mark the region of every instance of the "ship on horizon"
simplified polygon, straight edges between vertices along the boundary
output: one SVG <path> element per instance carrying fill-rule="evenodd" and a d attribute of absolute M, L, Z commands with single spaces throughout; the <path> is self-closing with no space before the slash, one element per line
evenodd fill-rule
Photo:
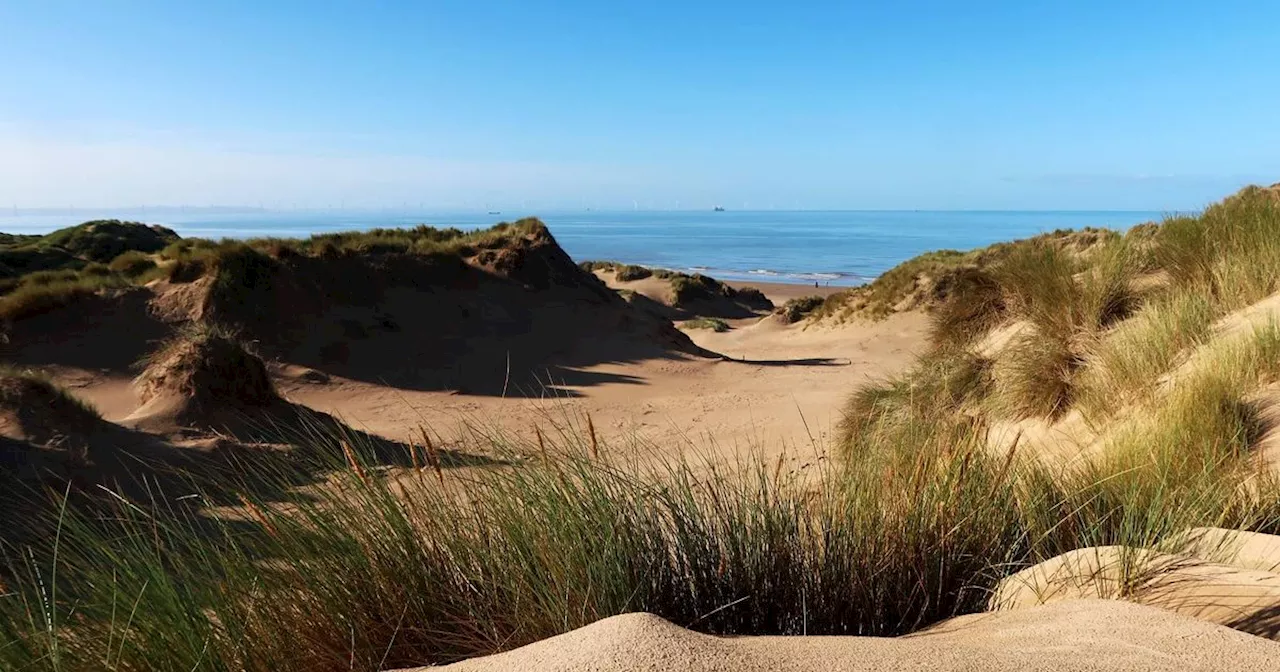
<path fill-rule="evenodd" d="M 713 209 L 714 212 L 724 212 L 725 208 L 722 206 L 716 205 Z"/>

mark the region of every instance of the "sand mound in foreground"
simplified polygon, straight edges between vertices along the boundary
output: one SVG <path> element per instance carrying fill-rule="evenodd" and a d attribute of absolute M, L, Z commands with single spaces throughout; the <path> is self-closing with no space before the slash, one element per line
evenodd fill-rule
<path fill-rule="evenodd" d="M 1014 611 L 972 615 L 953 619 L 924 632 L 902 638 L 842 637 L 754 637 L 722 638 L 694 633 L 650 614 L 631 614 L 605 619 L 592 625 L 502 654 L 458 663 L 444 669 L 524 672 L 530 670 L 567 672 L 581 670 L 604 672 L 679 670 L 683 672 L 741 671 L 912 670 L 935 672 L 981 670 L 985 672 L 1014 671 L 1138 670 L 1167 672 L 1178 670 L 1280 670 L 1280 645 L 1240 632 L 1152 608 L 1114 601 L 1080 600 Z"/>
<path fill-rule="evenodd" d="M 77 440 L 84 435 L 98 430 L 104 423 L 94 410 L 69 395 L 50 382 L 39 377 L 13 372 L 0 373 L 0 436 L 16 440 L 38 444 L 59 443 L 67 439 Z"/>
<path fill-rule="evenodd" d="M 191 332 L 172 340 L 151 357 L 146 368 L 133 383 L 143 405 L 125 421 L 137 426 L 169 425 L 207 427 L 223 424 L 228 413 L 239 414 L 284 403 L 275 390 L 263 361 L 232 336 L 219 330 L 207 329 Z"/>
<path fill-rule="evenodd" d="M 1126 600 L 1273 639 L 1280 639 L 1280 575 L 1258 567 L 1280 564 L 1280 557 L 1270 557 L 1280 549 L 1280 538 L 1266 535 L 1207 529 L 1194 530 L 1185 553 L 1171 554 L 1152 549 L 1111 546 L 1079 549 L 1054 557 L 1002 580 L 990 602 L 994 609 L 1014 610 L 1063 601 L 1098 598 Z"/>

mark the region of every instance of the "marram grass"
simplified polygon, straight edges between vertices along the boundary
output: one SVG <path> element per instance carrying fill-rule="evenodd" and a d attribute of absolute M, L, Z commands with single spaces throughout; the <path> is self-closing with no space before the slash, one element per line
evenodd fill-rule
<path fill-rule="evenodd" d="M 1234 488 L 1234 472 L 1216 469 L 1161 489 L 1159 466 L 1106 473 L 1053 474 L 1014 454 L 991 456 L 980 448 L 979 436 L 957 431 L 931 441 L 927 429 L 870 447 L 862 458 L 793 473 L 783 460 L 729 468 L 682 462 L 642 462 L 623 469 L 589 455 L 587 438 L 539 431 L 536 445 L 505 437 L 499 442 L 508 465 L 439 471 L 422 446 L 411 470 L 390 470 L 359 462 L 360 446 L 342 451 L 326 486 L 288 495 L 289 470 L 246 478 L 234 512 L 200 510 L 198 491 L 159 492 L 142 502 L 104 493 L 91 507 L 53 497 L 42 516 L 52 532 L 44 542 L 6 549 L 5 589 L 0 602 L 0 668 L 36 670 L 370 670 L 444 662 L 506 650 L 622 612 L 649 611 L 699 631 L 733 634 L 904 634 L 953 615 L 981 610 L 999 578 L 1039 560 L 1082 545 L 1154 541 L 1196 524 L 1276 529 L 1277 513 L 1261 503 L 1275 488 Z M 282 488 L 262 487 L 275 477 Z"/>

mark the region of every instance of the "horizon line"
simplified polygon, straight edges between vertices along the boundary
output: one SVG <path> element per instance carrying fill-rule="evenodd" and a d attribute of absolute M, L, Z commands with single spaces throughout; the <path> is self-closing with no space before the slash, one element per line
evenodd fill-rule
<path fill-rule="evenodd" d="M 321 206 L 299 207 L 276 207 L 221 205 L 204 206 L 184 205 L 136 205 L 132 206 L 92 206 L 0 207 L 0 217 L 73 214 L 94 212 L 142 214 L 149 210 L 160 212 L 218 212 L 226 214 L 285 213 L 374 213 L 383 212 L 413 214 L 435 214 L 439 213 L 500 215 L 521 213 L 520 217 L 539 217 L 538 211 L 550 214 L 575 214 L 598 213 L 614 214 L 640 212 L 685 213 L 730 213 L 859 212 L 863 213 L 892 212 L 950 213 L 959 212 L 985 213 L 1004 212 L 1066 212 L 1157 213 L 1178 214 L 1199 211 L 1195 209 L 1129 208 L 1052 208 L 907 208 L 838 208 L 824 207 L 802 208 L 752 208 L 715 210 L 711 208 L 644 208 L 608 207 L 583 209 L 574 207 L 518 208 L 509 210 L 451 206 L 427 206 L 412 208 L 392 206 L 335 207 Z"/>

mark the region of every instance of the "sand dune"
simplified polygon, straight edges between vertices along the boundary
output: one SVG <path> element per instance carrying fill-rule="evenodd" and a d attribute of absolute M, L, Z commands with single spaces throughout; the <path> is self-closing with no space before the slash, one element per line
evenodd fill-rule
<path fill-rule="evenodd" d="M 1244 633 L 1148 607 L 1114 601 L 1078 600 L 1015 611 L 973 615 L 953 619 L 919 634 L 897 638 L 827 637 L 756 637 L 722 638 L 694 633 L 647 613 L 619 616 L 503 654 L 467 661 L 443 668 L 462 671 L 631 672 L 680 670 L 685 672 L 774 671 L 917 671 L 924 672 L 977 671 L 990 672 L 1118 670 L 1145 671 L 1212 670 L 1235 671 L 1280 669 L 1280 645 Z"/>
<path fill-rule="evenodd" d="M 733 331 L 677 330 L 668 319 L 631 305 L 572 262 L 542 228 L 498 249 L 486 249 L 466 260 L 391 254 L 331 258 L 297 257 L 264 262 L 263 277 L 234 294 L 216 294 L 210 275 L 192 282 L 158 281 L 122 294 L 81 303 L 17 323 L 2 350 L 8 360 L 47 371 L 72 392 L 96 405 L 108 420 L 165 431 L 162 420 L 174 414 L 163 399 L 143 398 L 132 385 L 138 363 L 188 322 L 213 320 L 232 326 L 265 357 L 273 384 L 289 401 L 336 416 L 391 440 L 416 439 L 423 424 L 448 438 L 464 423 L 498 425 L 505 431 L 530 433 L 532 426 L 589 415 L 607 443 L 618 447 L 640 441 L 647 453 L 686 454 L 693 450 L 733 456 L 751 448 L 776 452 L 787 446 L 812 457 L 835 422 L 844 396 L 861 383 L 901 371 L 925 345 L 925 317 L 907 313 L 880 324 L 852 323 L 832 328 L 783 327 L 759 311 L 733 321 Z M 777 297 L 812 288 L 772 287 Z"/>
<path fill-rule="evenodd" d="M 640 440 L 644 454 L 713 456 L 730 459 L 752 450 L 772 458 L 787 447 L 802 464 L 823 448 L 845 397 L 856 385 L 903 370 L 925 344 L 925 318 L 919 314 L 906 314 L 875 324 L 851 324 L 839 328 L 805 330 L 802 325 L 783 326 L 768 318 L 723 334 L 698 329 L 687 332 L 696 344 L 742 361 L 725 361 L 682 355 L 627 361 L 613 361 L 546 372 L 546 388 L 513 390 L 507 397 L 410 390 L 336 377 L 324 385 L 295 378 L 277 380 L 283 392 L 299 403 L 343 417 L 354 424 L 391 438 L 412 439 L 419 424 L 426 424 L 449 436 L 464 421 L 500 426 L 509 432 L 530 433 L 534 424 L 568 421 L 569 416 L 589 414 L 606 442 L 621 452 Z"/>

